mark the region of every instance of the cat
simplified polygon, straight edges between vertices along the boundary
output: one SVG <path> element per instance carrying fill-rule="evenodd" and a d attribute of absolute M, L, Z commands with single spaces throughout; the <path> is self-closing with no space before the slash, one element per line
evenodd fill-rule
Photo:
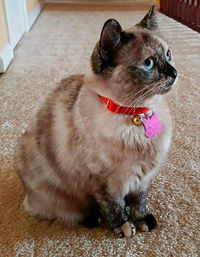
<path fill-rule="evenodd" d="M 155 7 L 153 6 L 141 21 L 130 29 L 125 31 L 116 20 L 110 19 L 104 23 L 100 37 L 91 55 L 91 70 L 84 75 L 74 75 L 62 80 L 59 84 L 49 95 L 38 111 L 29 129 L 23 135 L 18 146 L 16 156 L 16 169 L 24 188 L 25 193 L 24 206 L 26 211 L 32 215 L 52 219 L 57 218 L 73 224 L 83 224 L 89 227 L 98 226 L 100 218 L 106 221 L 110 228 L 120 237 L 130 237 L 134 235 L 137 229 L 141 231 L 150 231 L 155 228 L 157 223 L 155 217 L 148 210 L 146 200 L 149 183 L 158 172 L 161 165 L 165 159 L 171 142 L 172 132 L 172 122 L 165 94 L 172 88 L 177 76 L 172 54 L 166 42 L 157 35 L 157 26 Z M 148 126 L 144 124 L 149 118 L 153 122 Z M 136 116 L 136 110 L 142 112 Z M 159 131 L 155 129 L 159 123 Z"/>

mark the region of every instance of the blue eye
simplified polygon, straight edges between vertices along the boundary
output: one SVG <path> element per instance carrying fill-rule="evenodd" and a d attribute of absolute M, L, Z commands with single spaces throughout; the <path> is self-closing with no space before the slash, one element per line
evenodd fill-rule
<path fill-rule="evenodd" d="M 154 65 L 154 61 L 152 57 L 147 58 L 144 62 L 144 66 L 147 70 L 151 70 L 152 69 Z"/>

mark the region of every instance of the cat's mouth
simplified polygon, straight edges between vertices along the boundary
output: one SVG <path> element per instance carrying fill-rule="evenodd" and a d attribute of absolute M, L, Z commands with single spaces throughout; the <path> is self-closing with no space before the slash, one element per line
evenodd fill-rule
<path fill-rule="evenodd" d="M 171 84 L 170 86 L 169 86 L 163 90 L 161 94 L 163 94 L 167 93 L 171 90 L 172 86 Z"/>
<path fill-rule="evenodd" d="M 160 91 L 159 89 L 159 94 L 163 95 L 164 94 L 168 93 L 172 88 L 172 86 L 174 83 L 176 79 L 172 79 L 166 84 L 161 86 Z"/>

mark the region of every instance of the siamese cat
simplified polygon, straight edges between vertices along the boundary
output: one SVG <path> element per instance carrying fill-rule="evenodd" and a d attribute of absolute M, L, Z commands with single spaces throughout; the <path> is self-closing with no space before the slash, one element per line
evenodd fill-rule
<path fill-rule="evenodd" d="M 170 144 L 172 135 L 172 124 L 165 94 L 170 91 L 177 77 L 177 72 L 174 67 L 173 56 L 166 42 L 157 35 L 157 26 L 154 5 L 142 20 L 130 29 L 124 31 L 117 20 L 110 19 L 105 22 L 99 40 L 96 45 L 91 56 L 91 70 L 83 75 L 74 75 L 62 80 L 56 88 L 49 94 L 37 113 L 31 125 L 22 137 L 17 149 L 16 164 L 16 169 L 24 188 L 25 193 L 24 208 L 32 215 L 52 219 L 57 218 L 63 220 L 67 223 L 82 224 L 91 227 L 98 225 L 100 218 L 105 220 L 111 229 L 119 236 L 130 237 L 134 235 L 137 229 L 143 231 L 151 231 L 156 225 L 156 220 L 147 208 L 146 199 L 149 184 L 158 172 L 161 165 L 166 157 Z"/>

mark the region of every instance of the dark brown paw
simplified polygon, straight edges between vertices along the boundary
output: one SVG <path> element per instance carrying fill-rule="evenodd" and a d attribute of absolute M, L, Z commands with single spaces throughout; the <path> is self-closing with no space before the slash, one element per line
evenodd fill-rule
<path fill-rule="evenodd" d="M 85 217 L 81 224 L 86 227 L 89 228 L 94 228 L 99 226 L 99 215 L 96 213 L 91 213 L 91 214 Z"/>
<path fill-rule="evenodd" d="M 157 221 L 156 220 L 152 214 L 147 214 L 147 215 L 141 218 L 138 218 L 136 222 L 136 225 L 138 229 L 144 232 L 150 231 L 154 229 L 157 225 Z"/>
<path fill-rule="evenodd" d="M 122 225 L 118 227 L 114 228 L 114 233 L 118 235 L 120 237 L 131 237 L 135 235 L 136 231 L 136 229 L 134 225 L 131 221 L 128 221 Z"/>

